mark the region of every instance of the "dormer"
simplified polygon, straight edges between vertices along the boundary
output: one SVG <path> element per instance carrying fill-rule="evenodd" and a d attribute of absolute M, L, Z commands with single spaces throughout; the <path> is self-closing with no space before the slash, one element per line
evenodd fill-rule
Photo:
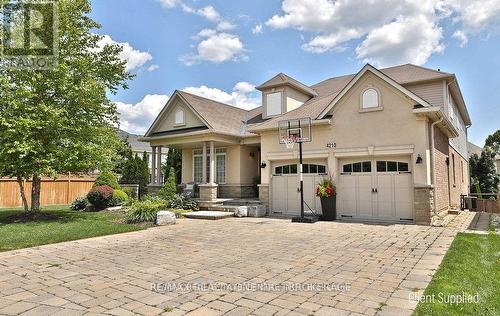
<path fill-rule="evenodd" d="M 284 114 L 297 108 L 313 97 L 318 95 L 313 89 L 282 73 L 281 73 L 255 88 L 262 92 L 263 118 L 270 118 Z"/>

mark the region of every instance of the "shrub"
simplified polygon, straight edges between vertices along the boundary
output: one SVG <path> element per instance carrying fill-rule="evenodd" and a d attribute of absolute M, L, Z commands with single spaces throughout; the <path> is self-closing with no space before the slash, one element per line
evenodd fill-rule
<path fill-rule="evenodd" d="M 90 203 L 97 209 L 103 209 L 107 207 L 110 201 L 113 196 L 114 189 L 109 186 L 105 185 L 103 186 L 99 186 L 95 187 L 87 194 L 87 198 Z"/>
<path fill-rule="evenodd" d="M 195 210 L 193 211 L 199 210 L 198 203 L 193 199 L 186 195 L 182 194 L 176 194 L 166 203 L 169 208 L 176 209 L 191 210 Z"/>
<path fill-rule="evenodd" d="M 128 196 L 124 191 L 120 190 L 114 190 L 113 193 L 113 195 L 111 199 L 108 204 L 108 206 L 119 206 L 124 205 L 127 201 L 128 203 Z"/>
<path fill-rule="evenodd" d="M 141 159 L 137 154 L 132 158 L 128 159 L 123 166 L 122 176 L 119 183 L 126 184 L 139 184 L 139 197 L 142 197 L 147 194 L 147 186 L 150 180 L 150 176 L 148 162 L 148 156 L 145 151 Z"/>
<path fill-rule="evenodd" d="M 142 201 L 137 201 L 133 202 L 129 210 L 127 221 L 130 223 L 155 222 L 157 213 L 158 212 L 167 207 L 164 200 L 156 198 L 147 198 Z"/>
<path fill-rule="evenodd" d="M 176 193 L 176 183 L 175 172 L 173 168 L 170 168 L 168 179 L 158 193 L 159 196 L 167 200 L 170 200 Z"/>
<path fill-rule="evenodd" d="M 96 179 L 94 185 L 94 187 L 101 186 L 109 186 L 114 189 L 120 189 L 116 176 L 110 171 L 103 171 Z"/>
<path fill-rule="evenodd" d="M 77 197 L 72 203 L 70 207 L 71 210 L 77 211 L 81 210 L 85 210 L 89 204 L 89 202 L 87 198 L 85 197 Z"/>

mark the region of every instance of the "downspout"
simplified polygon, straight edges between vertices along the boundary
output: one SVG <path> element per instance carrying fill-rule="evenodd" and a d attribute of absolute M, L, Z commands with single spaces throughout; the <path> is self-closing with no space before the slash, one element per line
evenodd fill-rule
<path fill-rule="evenodd" d="M 437 215 L 437 206 L 436 201 L 437 197 L 436 186 L 436 182 L 435 161 L 435 146 L 434 129 L 435 125 L 436 125 L 440 123 L 445 119 L 442 117 L 437 121 L 433 122 L 431 125 L 431 154 L 432 174 L 432 184 L 434 193 L 433 196 L 434 211 L 433 209 L 434 215 Z"/>

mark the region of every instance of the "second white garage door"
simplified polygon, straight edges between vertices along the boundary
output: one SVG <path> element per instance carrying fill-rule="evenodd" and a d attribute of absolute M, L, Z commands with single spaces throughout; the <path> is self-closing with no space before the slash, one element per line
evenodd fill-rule
<path fill-rule="evenodd" d="M 341 218 L 352 218 L 397 221 L 413 221 L 413 191 L 411 170 L 409 168 L 409 159 L 358 159 L 356 160 L 346 160 L 340 161 L 340 164 L 337 202 L 338 212 Z"/>
<path fill-rule="evenodd" d="M 272 184 L 271 193 L 272 197 L 271 214 L 287 216 L 295 216 L 300 215 L 300 187 L 298 171 L 298 164 L 286 164 L 284 165 L 278 165 L 273 168 Z M 326 175 L 326 165 L 322 164 L 303 164 L 304 180 L 304 200 L 306 204 L 303 209 L 308 210 L 308 206 L 318 214 L 321 214 L 321 204 L 319 198 L 315 197 L 315 192 L 317 185 Z"/>

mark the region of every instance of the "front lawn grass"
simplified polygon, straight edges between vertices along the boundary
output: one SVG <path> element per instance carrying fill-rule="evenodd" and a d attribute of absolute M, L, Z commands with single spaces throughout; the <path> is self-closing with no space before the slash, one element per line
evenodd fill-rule
<path fill-rule="evenodd" d="M 104 211 L 98 212 L 78 212 L 70 210 L 68 206 L 50 206 L 41 208 L 44 215 L 37 219 L 30 221 L 22 221 L 23 209 L 0 209 L 0 251 L 5 251 L 79 239 L 134 231 L 144 229 L 144 227 L 125 223 L 126 213 L 121 213 Z"/>
<path fill-rule="evenodd" d="M 441 265 L 424 293 L 426 298 L 434 295 L 434 302 L 429 302 L 428 299 L 419 303 L 413 315 L 500 315 L 500 235 L 494 234 L 481 235 L 475 234 L 459 233 L 454 240 Z M 463 292 L 466 295 L 479 295 L 479 303 L 465 303 L 455 304 L 445 303 L 440 297 L 451 295 L 461 296 Z"/>

